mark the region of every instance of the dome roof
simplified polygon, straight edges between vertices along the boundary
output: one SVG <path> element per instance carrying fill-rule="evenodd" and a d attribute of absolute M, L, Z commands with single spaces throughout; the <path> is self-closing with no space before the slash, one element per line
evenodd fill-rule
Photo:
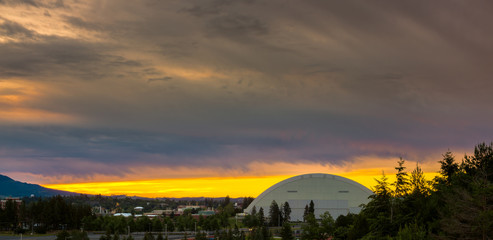
<path fill-rule="evenodd" d="M 374 193 L 371 190 L 352 180 L 335 175 L 318 173 L 295 176 L 282 181 L 270 187 L 257 197 L 248 207 L 245 212 L 250 213 L 255 205 L 257 211 L 262 207 L 267 216 L 272 201 L 276 201 L 279 206 L 286 202 L 289 203 L 291 210 L 291 221 L 302 221 L 304 210 L 306 205 L 313 201 L 315 206 L 315 215 L 317 217 L 327 211 L 335 218 L 341 215 L 345 215 L 349 213 L 359 213 L 361 210 L 361 204 L 365 204 L 369 201 L 368 197 Z"/>

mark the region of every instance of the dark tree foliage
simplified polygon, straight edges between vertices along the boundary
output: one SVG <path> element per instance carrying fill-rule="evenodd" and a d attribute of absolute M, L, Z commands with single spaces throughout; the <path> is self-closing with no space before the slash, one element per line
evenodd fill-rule
<path fill-rule="evenodd" d="M 278 205 L 276 201 L 274 200 L 273 200 L 270 206 L 269 213 L 269 225 L 272 226 L 279 226 L 280 222 L 281 222 L 280 215 L 281 213 Z"/>
<path fill-rule="evenodd" d="M 258 223 L 259 226 L 264 226 L 265 224 L 265 222 L 264 211 L 262 207 L 260 207 L 260 208 L 257 215 Z"/>
<path fill-rule="evenodd" d="M 26 198 L 22 199 L 22 204 L 20 205 L 11 200 L 7 201 L 6 204 L 5 209 L 0 209 L 0 230 L 12 231 L 18 229 L 25 231 L 25 229 L 29 229 L 39 233 L 46 233 L 46 231 L 59 230 L 80 229 L 82 226 L 82 219 L 92 215 L 92 211 L 90 206 L 85 204 L 70 203 L 64 198 L 59 196 L 42 199 L 40 198 L 36 199 Z"/>
<path fill-rule="evenodd" d="M 337 239 L 349 239 L 349 234 L 354 222 L 355 222 L 355 214 L 350 213 L 346 215 L 341 215 L 336 218 L 334 225 L 334 229 L 335 227 L 334 234 L 334 238 Z"/>
<path fill-rule="evenodd" d="M 444 238 L 473 239 L 488 239 L 488 237 L 493 236 L 493 183 L 491 178 L 493 171 L 491 167 L 493 164 L 493 144 L 487 145 L 483 143 L 475 147 L 474 155 L 470 156 L 465 156 L 458 170 L 449 176 L 446 186 L 439 186 L 439 192 L 443 198 L 444 206 L 441 210 L 440 228 L 441 232 L 439 236 Z"/>
<path fill-rule="evenodd" d="M 311 200 L 309 204 L 305 206 L 303 217 L 303 221 L 306 221 L 309 214 L 312 214 L 314 216 L 315 209 L 313 200 Z"/>
<path fill-rule="evenodd" d="M 442 178 L 448 183 L 450 183 L 452 176 L 456 174 L 459 170 L 459 166 L 455 161 L 453 154 L 449 151 L 443 155 L 442 154 L 443 158 L 439 163 L 441 164 L 440 174 L 444 177 Z"/>
<path fill-rule="evenodd" d="M 311 200 L 309 204 L 308 212 L 312 214 L 315 214 L 315 208 L 313 200 Z"/>
<path fill-rule="evenodd" d="M 456 163 L 453 154 L 449 151 L 445 153 L 439 163 L 441 164 L 440 175 L 431 182 L 426 180 L 420 165 L 416 165 L 409 177 L 405 173 L 404 160 L 400 159 L 396 168 L 396 182 L 389 184 L 385 175 L 380 178 L 374 188 L 374 195 L 370 196 L 370 200 L 363 208 L 360 214 L 354 215 L 349 219 L 340 216 L 335 223 L 334 239 L 341 239 L 480 239 L 487 239 L 493 235 L 493 144 L 488 145 L 483 143 L 475 146 L 473 155 L 464 157 L 461 164 Z"/>
<path fill-rule="evenodd" d="M 390 235 L 393 230 L 391 222 L 393 219 L 391 208 L 392 201 L 392 197 L 393 193 L 388 182 L 388 178 L 383 174 L 380 180 L 376 180 L 377 184 L 374 189 L 374 195 L 370 196 L 370 201 L 365 207 L 362 212 L 367 217 L 367 221 L 369 224 L 369 234 L 374 237 L 381 238 Z"/>
<path fill-rule="evenodd" d="M 56 236 L 56 239 L 54 240 L 68 240 L 66 239 L 70 238 L 70 233 L 67 231 L 65 230 L 60 231 Z"/>
<path fill-rule="evenodd" d="M 199 231 L 197 233 L 196 231 L 195 240 L 207 240 L 207 236 L 205 232 Z M 157 240 L 159 240 L 158 238 Z"/>
<path fill-rule="evenodd" d="M 320 216 L 320 222 L 318 222 L 313 213 L 309 213 L 306 218 L 306 223 L 302 227 L 302 232 L 301 239 L 312 240 L 320 240 L 327 239 L 331 236 L 333 236 L 335 228 L 334 227 L 334 221 L 332 217 L 329 212 L 326 212 Z"/>
<path fill-rule="evenodd" d="M 82 232 L 77 230 L 73 230 L 72 232 L 71 230 L 70 236 L 71 236 L 70 240 L 89 240 L 89 239 L 88 235 L 86 231 L 82 231 Z"/>
<path fill-rule="evenodd" d="M 281 233 L 280 232 L 281 238 L 283 240 L 294 240 L 295 238 L 293 234 L 293 232 L 291 226 L 288 222 L 284 222 L 282 226 Z"/>
<path fill-rule="evenodd" d="M 282 206 L 282 215 L 281 213 L 282 217 L 283 223 L 285 222 L 289 222 L 291 218 L 290 216 L 291 214 L 291 208 L 288 202 L 285 202 Z"/>
<path fill-rule="evenodd" d="M 144 236 L 143 240 L 155 240 L 154 235 L 153 237 L 152 233 L 148 232 L 146 232 Z"/>
<path fill-rule="evenodd" d="M 490 182 L 493 182 L 493 143 L 490 143 L 490 145 L 486 145 L 485 143 L 481 143 L 476 146 L 474 150 L 474 155 L 470 156 L 465 156 L 464 160 L 461 166 L 465 173 L 471 176 L 476 176 L 480 175 L 485 178 Z"/>
<path fill-rule="evenodd" d="M 303 220 L 305 223 L 309 214 L 309 209 L 308 205 L 305 205 L 303 216 Z"/>
<path fill-rule="evenodd" d="M 244 199 L 243 197 L 242 204 L 242 210 L 246 209 L 251 203 L 256 198 L 250 197 L 245 197 Z"/>
<path fill-rule="evenodd" d="M 401 158 L 398 162 L 398 166 L 394 168 L 397 170 L 396 177 L 396 181 L 392 184 L 395 188 L 394 193 L 397 198 L 404 196 L 408 193 L 409 185 L 408 174 L 404 171 L 406 167 L 404 167 L 404 165 L 405 161 Z"/>

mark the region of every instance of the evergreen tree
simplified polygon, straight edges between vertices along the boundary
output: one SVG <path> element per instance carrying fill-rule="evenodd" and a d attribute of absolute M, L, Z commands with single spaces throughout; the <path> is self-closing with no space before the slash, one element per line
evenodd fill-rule
<path fill-rule="evenodd" d="M 262 207 L 260 207 L 258 214 L 258 225 L 260 226 L 264 226 L 265 224 L 265 222 L 264 211 Z"/>
<path fill-rule="evenodd" d="M 445 179 L 448 182 L 450 182 L 453 175 L 457 173 L 459 169 L 459 165 L 455 162 L 455 158 L 454 157 L 450 151 L 448 151 L 443 155 L 443 159 L 438 162 L 441 164 L 440 173 Z"/>
<path fill-rule="evenodd" d="M 430 190 L 431 190 L 429 185 L 424 176 L 424 174 L 421 168 L 417 162 L 416 167 L 413 171 L 412 170 L 410 182 L 411 188 L 411 194 L 417 195 L 424 196 L 428 195 Z"/>
<path fill-rule="evenodd" d="M 286 201 L 283 205 L 282 209 L 283 222 L 289 222 L 290 220 L 291 209 L 289 203 L 287 202 Z"/>
<path fill-rule="evenodd" d="M 305 205 L 303 216 L 303 221 L 306 222 L 308 216 L 310 212 L 309 213 L 309 209 L 308 205 Z"/>
<path fill-rule="evenodd" d="M 307 223 L 302 226 L 302 232 L 301 239 L 306 240 L 317 240 L 322 238 L 320 238 L 319 229 L 320 231 L 319 226 L 316 219 L 315 218 L 314 214 L 310 213 L 306 216 L 306 222 Z"/>
<path fill-rule="evenodd" d="M 253 206 L 252 210 L 251 215 L 256 215 L 257 213 L 256 206 Z"/>
<path fill-rule="evenodd" d="M 280 210 L 278 205 L 275 200 L 273 200 L 270 206 L 269 213 L 270 222 L 270 226 L 279 226 L 280 222 Z"/>
<path fill-rule="evenodd" d="M 309 213 L 314 214 L 315 214 L 315 208 L 313 200 L 311 200 L 309 204 L 309 208 L 308 209 Z"/>
<path fill-rule="evenodd" d="M 160 232 L 164 229 L 162 229 L 163 227 L 163 225 L 160 219 L 156 217 L 152 221 L 152 231 L 155 232 Z"/>
<path fill-rule="evenodd" d="M 334 232 L 334 239 L 348 239 L 351 231 L 351 228 L 354 228 L 354 223 L 356 218 L 356 214 L 350 213 L 346 215 L 341 215 L 335 220 L 334 227 L 335 227 Z"/>
<path fill-rule="evenodd" d="M 488 239 L 489 236 L 493 236 L 493 183 L 489 182 L 486 177 L 486 171 L 476 171 L 468 187 L 460 186 L 454 186 L 452 191 L 445 195 L 445 201 L 449 210 L 448 214 L 444 214 L 441 221 L 442 229 L 446 236 L 459 239 Z"/>
<path fill-rule="evenodd" d="M 237 225 L 235 224 L 234 230 L 233 230 L 232 234 L 233 240 L 241 240 L 242 236 L 242 234 L 239 229 Z"/>
<path fill-rule="evenodd" d="M 70 238 L 70 233 L 68 231 L 64 230 L 60 231 L 56 236 L 56 240 L 66 240 Z"/>
<path fill-rule="evenodd" d="M 153 235 L 151 234 L 153 233 L 147 232 L 146 232 L 144 236 L 143 240 L 155 240 Z"/>
<path fill-rule="evenodd" d="M 195 236 L 195 240 L 207 240 L 207 236 L 205 232 L 199 231 L 197 231 Z"/>
<path fill-rule="evenodd" d="M 325 213 L 320 216 L 321 219 L 320 224 L 320 228 L 319 232 L 321 236 L 321 239 L 327 239 L 332 236 L 333 236 L 335 229 L 335 222 L 333 218 L 327 210 Z"/>
<path fill-rule="evenodd" d="M 374 195 L 369 196 L 370 202 L 362 209 L 362 214 L 367 217 L 366 221 L 368 221 L 369 229 L 369 234 L 377 238 L 381 238 L 386 236 L 390 236 L 394 229 L 391 222 L 391 209 L 392 191 L 389 186 L 388 180 L 384 173 L 382 173 L 382 177 L 378 180 L 376 178 L 377 184 L 374 188 Z"/>
<path fill-rule="evenodd" d="M 408 174 L 404 171 L 406 167 L 404 167 L 404 165 L 405 161 L 401 158 L 398 162 L 398 166 L 394 168 L 397 170 L 396 179 L 396 181 L 392 184 L 395 188 L 394 193 L 397 198 L 402 197 L 407 194 L 408 188 L 409 190 L 409 185 Z"/>
<path fill-rule="evenodd" d="M 463 168 L 468 175 L 472 176 L 481 175 L 485 177 L 489 182 L 493 182 L 493 143 L 490 143 L 490 145 L 486 145 L 485 143 L 481 143 L 476 146 L 475 147 L 473 156 L 466 156 L 463 162 Z"/>
<path fill-rule="evenodd" d="M 283 240 L 293 240 L 295 239 L 293 233 L 291 226 L 288 222 L 284 222 L 282 226 L 281 233 L 280 232 L 281 238 Z"/>
<path fill-rule="evenodd" d="M 400 240 L 418 240 L 427 239 L 427 231 L 421 226 L 415 222 L 411 224 L 405 224 L 403 228 L 400 228 L 397 234 L 395 239 Z"/>
<path fill-rule="evenodd" d="M 223 203 L 221 205 L 223 208 L 229 204 L 230 204 L 231 201 L 229 195 L 227 195 L 224 199 Z"/>

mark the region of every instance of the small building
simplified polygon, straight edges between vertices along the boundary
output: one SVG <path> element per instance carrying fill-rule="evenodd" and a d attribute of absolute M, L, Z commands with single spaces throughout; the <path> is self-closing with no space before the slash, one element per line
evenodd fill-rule
<path fill-rule="evenodd" d="M 118 216 L 127 217 L 131 217 L 134 216 L 130 213 L 116 213 L 112 216 Z"/>
<path fill-rule="evenodd" d="M 12 201 L 18 209 L 22 204 L 22 200 L 20 198 L 16 197 L 8 197 L 2 200 L 0 200 L 0 207 L 1 209 L 5 209 L 6 207 L 6 205 L 8 201 Z"/>
<path fill-rule="evenodd" d="M 207 210 L 202 210 L 204 211 L 200 211 L 196 214 L 192 214 L 192 217 L 196 220 L 200 219 L 201 215 L 204 218 L 211 216 L 215 214 L 215 211 Z"/>
<path fill-rule="evenodd" d="M 93 206 L 92 208 L 92 212 L 97 215 L 101 215 L 103 216 L 109 214 L 111 214 L 110 210 L 105 208 L 101 206 Z"/>

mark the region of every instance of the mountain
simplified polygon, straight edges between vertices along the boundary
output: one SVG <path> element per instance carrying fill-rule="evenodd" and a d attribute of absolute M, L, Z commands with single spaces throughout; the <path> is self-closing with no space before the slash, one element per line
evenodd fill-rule
<path fill-rule="evenodd" d="M 57 195 L 62 195 L 66 196 L 71 195 L 77 195 L 77 193 L 63 191 L 46 188 L 39 185 L 26 183 L 13 180 L 9 177 L 0 174 L 0 197 L 24 197 L 33 195 L 37 197 L 45 197 Z"/>

